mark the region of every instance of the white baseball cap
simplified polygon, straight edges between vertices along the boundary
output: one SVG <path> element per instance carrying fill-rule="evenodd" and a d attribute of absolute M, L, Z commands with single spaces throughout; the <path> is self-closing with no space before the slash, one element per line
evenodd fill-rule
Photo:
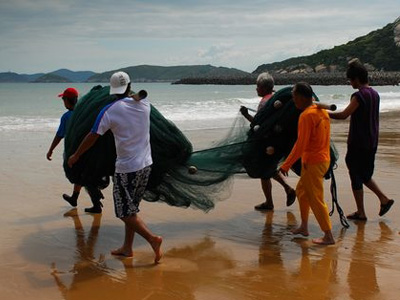
<path fill-rule="evenodd" d="M 117 94 L 122 94 L 126 92 L 127 87 L 130 82 L 130 78 L 128 74 L 122 71 L 120 71 L 113 74 L 110 79 L 110 95 Z"/>

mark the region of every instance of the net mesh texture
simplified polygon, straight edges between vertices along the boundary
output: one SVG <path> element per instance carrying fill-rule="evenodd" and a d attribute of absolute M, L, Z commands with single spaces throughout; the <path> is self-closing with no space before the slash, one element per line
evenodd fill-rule
<path fill-rule="evenodd" d="M 219 201 L 228 198 L 234 174 L 246 173 L 253 178 L 270 178 L 276 174 L 279 165 L 289 154 L 297 138 L 297 124 L 300 112 L 292 102 L 291 87 L 286 87 L 276 92 L 273 96 L 256 115 L 250 125 L 242 116 L 238 116 L 227 134 L 209 148 L 193 152 L 193 145 L 177 126 L 166 118 L 153 106 L 151 107 L 150 122 L 150 138 L 153 161 L 152 171 L 143 200 L 152 202 L 161 201 L 173 206 L 197 208 L 207 212 Z M 98 139 L 94 146 L 86 152 L 72 168 L 67 165 L 68 157 L 74 153 L 95 122 L 97 116 L 104 106 L 116 100 L 115 96 L 109 96 L 109 87 L 96 86 L 79 100 L 69 121 L 65 142 L 64 167 L 65 173 L 70 182 L 85 186 L 90 185 L 103 189 L 109 184 L 109 177 L 114 174 L 116 154 L 113 134 L 109 131 Z M 331 142 L 331 167 L 326 176 L 327 179 L 333 174 L 332 170 L 337 160 L 337 151 Z M 301 162 L 299 161 L 291 168 L 296 174 L 300 174 Z M 314 96 L 318 102 L 318 97 Z"/>

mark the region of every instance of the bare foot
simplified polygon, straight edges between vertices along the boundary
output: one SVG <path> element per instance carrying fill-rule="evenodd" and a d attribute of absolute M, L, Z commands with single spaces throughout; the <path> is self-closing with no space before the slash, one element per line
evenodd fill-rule
<path fill-rule="evenodd" d="M 162 238 L 161 236 L 158 236 L 150 243 L 153 250 L 155 254 L 155 263 L 159 263 L 163 255 L 161 250 Z"/>
<path fill-rule="evenodd" d="M 296 234 L 300 234 L 304 236 L 309 236 L 309 234 L 308 230 L 301 227 L 298 228 L 291 231 L 293 232 L 291 233 Z"/>
<path fill-rule="evenodd" d="M 112 255 L 128 257 L 132 257 L 133 256 L 133 252 L 134 251 L 130 250 L 127 251 L 121 248 L 113 250 L 111 252 Z"/>
<path fill-rule="evenodd" d="M 324 237 L 325 238 L 317 238 L 312 240 L 313 243 L 320 245 L 331 245 L 335 244 L 335 241 L 333 239 L 329 239 Z"/>

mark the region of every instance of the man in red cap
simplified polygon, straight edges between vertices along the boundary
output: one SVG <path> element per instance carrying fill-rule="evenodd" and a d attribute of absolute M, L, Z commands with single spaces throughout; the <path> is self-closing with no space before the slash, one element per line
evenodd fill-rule
<path fill-rule="evenodd" d="M 67 123 L 72 114 L 78 99 L 78 91 L 73 87 L 67 89 L 62 93 L 57 96 L 62 98 L 65 107 L 68 111 L 62 115 L 58 129 L 54 138 L 46 155 L 47 159 L 50 160 L 52 155 L 53 151 L 60 142 L 64 137 L 66 132 Z M 77 200 L 81 189 L 80 185 L 75 184 L 73 190 L 72 196 L 66 195 L 68 194 L 63 194 L 63 197 L 71 206 L 76 207 L 77 205 Z"/>

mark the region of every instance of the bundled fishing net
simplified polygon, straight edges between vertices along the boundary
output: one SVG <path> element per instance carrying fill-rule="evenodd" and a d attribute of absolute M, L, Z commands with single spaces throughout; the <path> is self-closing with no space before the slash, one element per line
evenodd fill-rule
<path fill-rule="evenodd" d="M 290 152 L 297 138 L 297 123 L 300 111 L 296 109 L 292 100 L 291 88 L 287 87 L 278 91 L 256 116 L 250 126 L 243 121 L 243 117 L 239 116 L 227 135 L 208 149 L 193 152 L 193 146 L 185 136 L 173 123 L 166 119 L 155 107 L 151 106 L 150 123 L 150 138 L 153 161 L 152 171 L 144 199 L 151 202 L 161 201 L 173 206 L 198 208 L 204 211 L 212 209 L 217 201 L 226 198 L 230 190 L 229 185 L 234 174 L 245 173 L 254 178 L 269 178 L 276 174 L 279 163 L 283 161 Z M 107 179 L 113 175 L 116 155 L 113 137 L 111 132 L 101 136 L 93 147 L 81 157 L 77 164 L 70 169 L 67 164 L 67 158 L 74 153 L 81 142 L 93 125 L 98 114 L 104 106 L 114 101 L 114 96 L 109 96 L 109 87 L 96 86 L 79 101 L 70 120 L 65 141 L 65 153 L 64 168 L 67 178 L 73 183 L 84 185 L 92 184 L 100 188 L 107 187 Z M 337 153 L 332 145 L 331 150 L 331 168 L 326 177 L 330 176 L 337 159 Z M 296 173 L 300 174 L 301 165 L 298 161 L 293 168 Z"/>
<path fill-rule="evenodd" d="M 75 107 L 74 112 L 69 120 L 65 141 L 64 161 L 63 165 L 66 176 L 71 183 L 75 183 L 84 186 L 92 186 L 102 189 L 108 186 L 109 180 L 109 176 L 113 175 L 115 168 L 116 153 L 113 134 L 109 131 L 99 138 L 95 145 L 82 155 L 76 164 L 70 169 L 67 163 L 69 156 L 75 152 L 84 138 L 90 131 L 98 115 L 103 107 L 116 100 L 115 96 L 108 95 L 109 88 L 104 88 L 101 86 L 94 86 L 91 91 L 81 98 Z"/>

